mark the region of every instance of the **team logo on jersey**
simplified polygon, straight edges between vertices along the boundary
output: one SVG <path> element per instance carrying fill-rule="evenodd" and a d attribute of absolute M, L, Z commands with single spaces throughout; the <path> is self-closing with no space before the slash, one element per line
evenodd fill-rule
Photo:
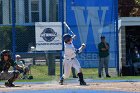
<path fill-rule="evenodd" d="M 45 28 L 41 34 L 40 33 L 40 37 L 42 37 L 46 42 L 50 42 L 54 40 L 57 35 L 57 33 L 51 28 Z"/>

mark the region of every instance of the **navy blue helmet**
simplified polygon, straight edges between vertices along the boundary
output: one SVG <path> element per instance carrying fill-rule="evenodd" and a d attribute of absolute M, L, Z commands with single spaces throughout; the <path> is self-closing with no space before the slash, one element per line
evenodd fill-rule
<path fill-rule="evenodd" d="M 65 43 L 69 42 L 72 37 L 70 34 L 64 34 L 63 37 Z"/>
<path fill-rule="evenodd" d="M 2 61 L 4 56 L 9 56 L 7 57 L 11 58 L 11 51 L 9 50 L 3 50 L 1 53 L 1 59 Z"/>

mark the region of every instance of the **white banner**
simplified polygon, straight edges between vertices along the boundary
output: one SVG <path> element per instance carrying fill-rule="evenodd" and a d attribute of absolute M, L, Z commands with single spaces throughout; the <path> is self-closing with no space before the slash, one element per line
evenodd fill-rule
<path fill-rule="evenodd" d="M 36 50 L 39 51 L 55 50 L 62 50 L 62 23 L 60 22 L 36 22 L 35 24 L 36 44 Z"/>

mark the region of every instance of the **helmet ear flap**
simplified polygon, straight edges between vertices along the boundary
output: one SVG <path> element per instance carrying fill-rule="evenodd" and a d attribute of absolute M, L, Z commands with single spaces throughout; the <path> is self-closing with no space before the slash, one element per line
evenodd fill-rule
<path fill-rule="evenodd" d="M 70 41 L 70 38 L 68 38 L 63 41 L 66 43 Z"/>

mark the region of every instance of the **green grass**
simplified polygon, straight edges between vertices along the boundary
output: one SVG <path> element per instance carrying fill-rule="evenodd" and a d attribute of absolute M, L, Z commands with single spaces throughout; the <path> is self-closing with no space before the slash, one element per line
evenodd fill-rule
<path fill-rule="evenodd" d="M 33 75 L 34 79 L 30 80 L 17 80 L 21 82 L 21 81 L 26 82 L 39 82 L 43 81 L 41 82 L 45 81 L 49 81 L 54 80 L 59 81 L 60 75 L 60 70 L 59 66 L 56 66 L 55 71 L 55 75 L 48 75 L 48 66 L 32 66 L 31 69 L 31 74 Z M 119 77 L 117 76 L 113 76 L 110 78 L 106 78 L 102 79 L 98 78 L 98 74 L 96 73 L 98 73 L 97 68 L 83 68 L 82 70 L 84 74 L 84 78 L 92 79 L 97 80 L 131 80 L 135 79 L 134 80 L 136 79 L 140 79 L 140 76 L 123 76 Z M 71 75 L 70 77 L 72 77 Z"/>
<path fill-rule="evenodd" d="M 56 67 L 56 71 L 55 69 L 56 73 L 55 75 L 48 75 L 48 66 L 32 66 L 31 69 L 31 74 L 34 78 L 35 79 L 29 81 L 48 81 L 56 79 L 57 81 L 59 78 L 59 70 L 60 72 L 59 67 Z"/>

